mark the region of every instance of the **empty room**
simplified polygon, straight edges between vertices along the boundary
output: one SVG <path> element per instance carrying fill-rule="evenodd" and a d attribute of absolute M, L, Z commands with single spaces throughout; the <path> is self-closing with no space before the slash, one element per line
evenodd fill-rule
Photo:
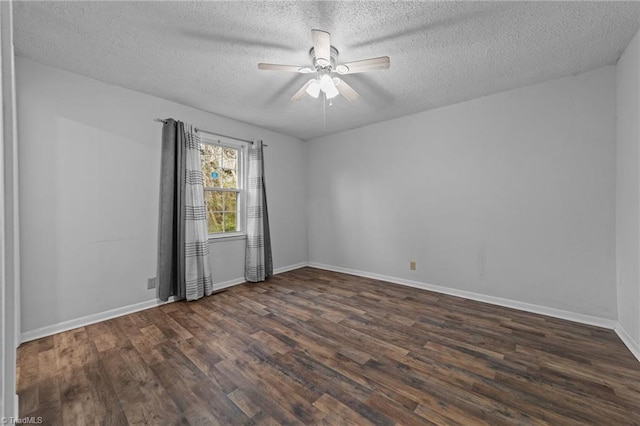
<path fill-rule="evenodd" d="M 82 425 L 584 425 L 640 425 L 640 2 L 452 1 L 13 1 L 0 1 L 2 204 L 0 211 L 0 422 L 7 424 Z"/>

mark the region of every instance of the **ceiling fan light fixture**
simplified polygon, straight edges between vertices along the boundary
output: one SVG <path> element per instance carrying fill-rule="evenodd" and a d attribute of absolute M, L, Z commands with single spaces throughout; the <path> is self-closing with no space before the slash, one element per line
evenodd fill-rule
<path fill-rule="evenodd" d="M 332 99 L 338 95 L 339 93 L 337 89 L 334 90 L 336 91 L 325 92 L 327 100 L 328 99 Z"/>
<path fill-rule="evenodd" d="M 327 99 L 330 99 L 338 95 L 339 93 L 332 78 L 327 74 L 323 74 L 319 82 L 320 88 L 326 95 Z"/>
<path fill-rule="evenodd" d="M 306 90 L 307 94 L 308 94 L 314 98 L 318 98 L 321 88 L 321 87 L 317 79 L 312 79 Z"/>

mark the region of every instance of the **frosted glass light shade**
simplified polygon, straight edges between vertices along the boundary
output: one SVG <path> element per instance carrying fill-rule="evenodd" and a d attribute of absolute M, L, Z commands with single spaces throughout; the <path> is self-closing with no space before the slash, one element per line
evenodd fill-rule
<path fill-rule="evenodd" d="M 308 87 L 307 86 L 306 92 L 311 96 L 314 98 L 318 98 L 321 87 L 321 86 L 315 78 Z"/>
<path fill-rule="evenodd" d="M 339 93 L 332 79 L 328 74 L 323 74 L 320 80 L 320 87 L 326 95 L 327 99 L 330 99 L 338 95 Z"/>

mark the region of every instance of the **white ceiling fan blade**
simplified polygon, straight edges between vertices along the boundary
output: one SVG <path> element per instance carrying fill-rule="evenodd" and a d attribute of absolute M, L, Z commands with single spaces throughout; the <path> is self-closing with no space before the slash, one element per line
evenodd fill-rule
<path fill-rule="evenodd" d="M 312 35 L 313 45 L 316 59 L 319 65 L 324 66 L 329 65 L 331 60 L 330 53 L 330 33 L 320 30 L 312 29 Z"/>
<path fill-rule="evenodd" d="M 292 96 L 291 101 L 294 102 L 298 101 L 303 98 L 306 93 L 307 88 L 310 86 L 315 79 L 311 79 L 297 92 Z"/>
<path fill-rule="evenodd" d="M 307 73 L 313 71 L 308 67 L 304 67 L 289 65 L 285 65 L 265 63 L 258 63 L 258 69 L 262 70 L 279 71 L 290 72 Z"/>
<path fill-rule="evenodd" d="M 334 82 L 339 93 L 346 98 L 350 102 L 358 99 L 359 95 L 354 89 L 343 80 L 339 79 L 340 78 L 335 77 Z"/>
<path fill-rule="evenodd" d="M 342 64 L 337 66 L 336 71 L 340 74 L 351 74 L 370 71 L 382 69 L 388 69 L 390 66 L 390 60 L 388 56 L 384 56 L 382 57 L 373 58 Z"/>

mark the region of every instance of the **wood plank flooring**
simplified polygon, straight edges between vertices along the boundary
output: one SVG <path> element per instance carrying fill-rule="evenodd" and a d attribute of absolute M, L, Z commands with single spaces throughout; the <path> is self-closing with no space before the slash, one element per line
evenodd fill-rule
<path fill-rule="evenodd" d="M 173 303 L 23 344 L 19 349 L 18 380 L 21 416 L 42 416 L 45 425 L 126 424 L 196 425 L 313 424 L 335 425 L 506 424 L 583 424 L 616 425 L 640 424 L 640 364 L 612 331 L 373 280 L 309 268 L 305 268 L 271 277 L 266 283 L 240 285 L 194 303 Z"/>

